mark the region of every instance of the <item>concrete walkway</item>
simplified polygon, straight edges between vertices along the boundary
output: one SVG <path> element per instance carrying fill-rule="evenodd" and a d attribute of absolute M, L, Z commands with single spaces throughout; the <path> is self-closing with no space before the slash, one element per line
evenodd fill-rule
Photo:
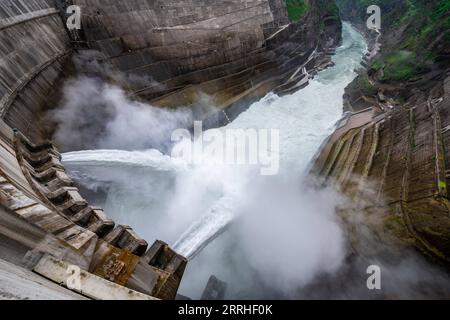
<path fill-rule="evenodd" d="M 86 298 L 64 288 L 28 270 L 0 259 L 0 300 L 85 300 Z"/>

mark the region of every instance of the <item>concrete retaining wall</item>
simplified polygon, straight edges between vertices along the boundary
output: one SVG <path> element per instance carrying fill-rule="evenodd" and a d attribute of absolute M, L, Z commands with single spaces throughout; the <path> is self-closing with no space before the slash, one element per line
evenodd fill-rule
<path fill-rule="evenodd" d="M 216 0 L 181 0 L 165 1 L 143 0 L 127 1 L 73 0 L 82 7 L 84 33 L 91 47 L 100 51 L 107 57 L 121 70 L 141 73 L 141 68 L 160 81 L 182 74 L 230 62 L 239 59 L 264 46 L 264 29 L 288 23 L 287 13 L 283 0 L 230 0 L 226 1 Z"/>
<path fill-rule="evenodd" d="M 59 76 L 65 61 L 70 52 L 70 42 L 55 4 L 55 0 L 1 0 L 0 5 L 0 116 L 12 127 L 16 127 L 33 139 L 38 140 L 43 134 L 38 121 L 39 112 L 45 104 L 49 93 L 51 92 Z"/>

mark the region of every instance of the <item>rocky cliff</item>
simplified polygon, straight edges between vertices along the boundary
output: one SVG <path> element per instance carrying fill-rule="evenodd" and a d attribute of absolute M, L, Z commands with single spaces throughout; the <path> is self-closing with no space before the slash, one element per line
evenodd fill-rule
<path fill-rule="evenodd" d="M 316 172 L 323 176 L 326 182 L 336 181 L 358 203 L 362 221 L 376 231 L 375 237 L 381 242 L 407 247 L 412 246 L 431 256 L 444 261 L 450 261 L 450 209 L 449 205 L 450 133 L 450 71 L 450 13 L 448 1 L 400 1 L 372 1 L 380 6 L 382 11 L 381 50 L 377 55 L 365 63 L 366 68 L 360 72 L 359 76 L 346 90 L 346 109 L 355 113 L 347 115 L 320 155 L 316 165 Z M 353 0 L 339 0 L 344 19 L 350 20 L 370 37 L 365 27 L 366 7 L 373 2 Z M 349 209 L 343 216 L 351 216 Z"/>

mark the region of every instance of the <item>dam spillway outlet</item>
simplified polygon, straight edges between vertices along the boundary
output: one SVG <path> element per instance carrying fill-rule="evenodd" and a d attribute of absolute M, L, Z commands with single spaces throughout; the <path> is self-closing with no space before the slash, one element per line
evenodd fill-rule
<path fill-rule="evenodd" d="M 448 23 L 449 9 L 446 1 L 378 1 L 376 7 L 359 0 L 250 0 L 164 1 L 142 0 L 0 0 L 0 299 L 180 300 L 385 299 L 440 299 L 450 297 L 450 231 L 449 204 L 450 96 Z M 216 310 L 185 304 L 178 313 L 214 316 Z M 231 314 L 270 312 L 257 303 L 227 310 Z"/>
<path fill-rule="evenodd" d="M 277 175 L 279 168 L 279 129 L 231 128 L 222 128 L 210 129 L 204 132 L 202 129 L 203 125 L 202 121 L 194 121 L 193 135 L 186 129 L 177 129 L 172 133 L 171 138 L 174 145 L 171 151 L 171 157 L 180 159 L 185 162 L 196 166 L 207 165 L 222 166 L 241 165 L 259 166 L 261 175 Z"/>

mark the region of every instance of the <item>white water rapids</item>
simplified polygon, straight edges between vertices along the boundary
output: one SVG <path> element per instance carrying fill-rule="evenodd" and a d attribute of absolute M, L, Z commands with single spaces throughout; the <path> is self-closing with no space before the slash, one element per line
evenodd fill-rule
<path fill-rule="evenodd" d="M 358 67 L 367 47 L 363 37 L 347 24 L 343 26 L 343 43 L 333 58 L 335 66 L 319 73 L 306 88 L 293 94 L 281 97 L 270 94 L 252 105 L 225 128 L 280 129 L 280 173 L 275 176 L 261 176 L 256 168 L 243 166 L 192 165 L 165 155 L 156 150 L 127 151 L 115 150 L 94 150 L 67 153 L 63 155 L 64 164 L 78 183 L 91 190 L 103 190 L 107 195 L 101 204 L 107 213 L 118 223 L 130 225 L 151 244 L 156 238 L 168 242 L 180 253 L 188 257 L 197 257 L 189 263 L 180 292 L 197 299 L 210 275 L 214 274 L 228 283 L 228 298 L 263 298 L 291 294 L 298 287 L 306 284 L 318 274 L 336 271 L 345 255 L 343 235 L 334 217 L 334 208 L 340 200 L 332 190 L 320 192 L 310 189 L 306 173 L 308 166 L 321 145 L 342 115 L 344 89 L 356 76 L 354 70 Z"/>

